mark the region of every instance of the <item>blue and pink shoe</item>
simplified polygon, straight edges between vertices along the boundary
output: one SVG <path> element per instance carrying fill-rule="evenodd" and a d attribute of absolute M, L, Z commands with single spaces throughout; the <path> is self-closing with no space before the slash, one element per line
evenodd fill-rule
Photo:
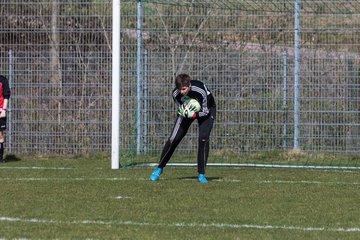
<path fill-rule="evenodd" d="M 153 181 L 157 181 L 159 180 L 159 176 L 162 174 L 163 170 L 162 168 L 156 168 L 152 174 L 151 173 L 150 180 Z"/>
<path fill-rule="evenodd" d="M 199 174 L 198 177 L 198 182 L 203 183 L 208 183 L 208 181 L 205 176 L 205 174 Z"/>

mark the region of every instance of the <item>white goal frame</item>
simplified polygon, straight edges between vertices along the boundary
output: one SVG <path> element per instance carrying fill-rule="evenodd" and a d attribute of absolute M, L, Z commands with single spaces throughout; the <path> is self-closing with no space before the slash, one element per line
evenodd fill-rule
<path fill-rule="evenodd" d="M 112 14 L 113 12 L 112 21 L 112 130 L 111 137 L 112 135 L 111 144 L 111 169 L 119 169 L 120 167 L 119 151 L 120 141 L 120 76 L 120 66 L 121 68 L 120 59 L 120 32 L 121 4 L 121 0 L 113 0 L 113 5 Z"/>

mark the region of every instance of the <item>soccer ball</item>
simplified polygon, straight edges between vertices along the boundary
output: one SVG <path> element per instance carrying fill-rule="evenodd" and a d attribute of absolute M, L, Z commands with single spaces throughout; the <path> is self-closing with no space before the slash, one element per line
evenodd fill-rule
<path fill-rule="evenodd" d="M 187 97 L 184 102 L 183 105 L 185 113 L 185 117 L 190 118 L 194 115 L 193 114 L 201 110 L 201 106 L 199 102 L 195 99 L 194 99 Z"/>

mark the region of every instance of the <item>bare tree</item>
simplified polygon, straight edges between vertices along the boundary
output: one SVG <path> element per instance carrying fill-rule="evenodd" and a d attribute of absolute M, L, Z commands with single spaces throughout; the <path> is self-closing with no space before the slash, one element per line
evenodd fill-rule
<path fill-rule="evenodd" d="M 60 55 L 60 40 L 58 28 L 59 4 L 58 0 L 52 0 L 51 5 L 52 3 L 51 10 L 52 8 L 51 19 L 51 24 L 50 47 L 50 64 L 51 78 L 51 82 L 53 89 L 53 93 L 55 97 L 52 101 L 57 109 L 57 120 L 59 125 L 61 122 L 61 107 L 62 85 L 62 76 L 60 58 L 59 53 Z"/>

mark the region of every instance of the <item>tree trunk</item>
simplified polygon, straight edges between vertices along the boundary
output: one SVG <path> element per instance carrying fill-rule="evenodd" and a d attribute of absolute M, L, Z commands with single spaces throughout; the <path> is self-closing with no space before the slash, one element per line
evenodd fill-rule
<path fill-rule="evenodd" d="M 53 96 L 53 102 L 51 105 L 57 110 L 57 115 L 56 113 L 58 124 L 62 123 L 61 122 L 61 112 L 62 90 L 62 76 L 60 58 L 59 54 L 60 50 L 60 39 L 58 29 L 58 22 L 57 24 L 59 12 L 60 9 L 58 0 L 52 0 L 52 5 L 51 28 L 50 51 L 50 61 L 51 79 L 51 83 L 53 91 L 52 90 Z"/>

